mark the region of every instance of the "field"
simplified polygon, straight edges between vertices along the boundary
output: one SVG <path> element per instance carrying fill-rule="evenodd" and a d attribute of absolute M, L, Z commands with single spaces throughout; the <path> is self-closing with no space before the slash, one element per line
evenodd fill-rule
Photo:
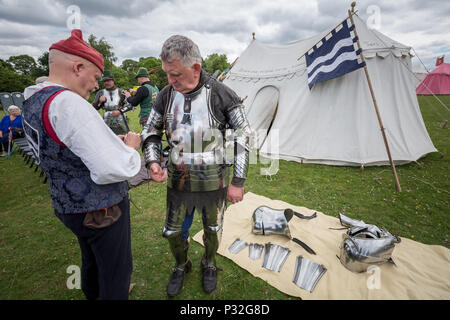
<path fill-rule="evenodd" d="M 366 167 L 363 171 L 358 167 L 338 167 L 281 161 L 278 174 L 269 178 L 260 174 L 261 165 L 251 165 L 245 190 L 261 195 L 312 209 L 337 217 L 339 213 L 387 228 L 391 233 L 424 243 L 444 246 L 450 248 L 449 216 L 450 212 L 450 124 L 441 129 L 442 122 L 449 119 L 449 112 L 432 97 L 419 97 L 422 114 L 429 134 L 438 152 L 430 154 L 414 163 L 396 167 L 403 193 L 396 193 L 390 167 Z M 84 299 L 82 290 L 68 288 L 66 283 L 71 274 L 67 273 L 69 266 L 81 266 L 81 257 L 76 237 L 54 216 L 47 186 L 35 171 L 24 164 L 23 157 L 16 152 L 7 160 L 0 157 L 0 183 L 3 187 L 0 193 L 0 299 L 55 299 L 59 300 Z M 135 286 L 129 299 L 167 299 L 165 290 L 173 262 L 167 241 L 160 236 L 165 216 L 165 185 L 152 182 L 130 190 L 132 202 L 131 211 L 132 244 L 134 269 L 132 279 Z M 203 246 L 191 241 L 190 256 L 193 261 L 193 272 L 186 276 L 183 292 L 174 299 L 295 299 L 280 292 L 224 257 L 218 256 L 219 276 L 218 289 L 211 295 L 204 295 L 201 285 L 200 261 L 203 251 Z M 196 213 L 191 231 L 191 236 L 201 230 L 201 217 Z M 137 110 L 130 113 L 131 128 L 138 132 Z M 450 107 L 450 96 L 442 96 L 441 100 Z"/>

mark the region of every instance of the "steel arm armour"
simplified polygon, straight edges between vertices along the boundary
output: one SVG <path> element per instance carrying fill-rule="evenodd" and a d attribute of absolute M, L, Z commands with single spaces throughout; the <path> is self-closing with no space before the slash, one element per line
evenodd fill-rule
<path fill-rule="evenodd" d="M 125 98 L 124 102 L 124 106 L 119 109 L 119 110 L 122 114 L 135 109 L 135 106 L 132 106 Z"/>
<path fill-rule="evenodd" d="M 147 121 L 143 128 L 141 136 L 143 143 L 142 149 L 146 166 L 154 162 L 160 163 L 161 159 L 161 138 L 163 134 L 163 116 L 159 113 L 153 108 L 150 113 Z"/>
<path fill-rule="evenodd" d="M 233 177 L 237 178 L 246 179 L 249 163 L 249 141 L 251 133 L 251 129 L 247 118 L 245 112 L 244 105 L 237 105 L 227 110 L 227 115 L 229 120 L 229 124 L 232 129 L 234 129 L 234 145 L 235 147 L 234 160 Z"/>

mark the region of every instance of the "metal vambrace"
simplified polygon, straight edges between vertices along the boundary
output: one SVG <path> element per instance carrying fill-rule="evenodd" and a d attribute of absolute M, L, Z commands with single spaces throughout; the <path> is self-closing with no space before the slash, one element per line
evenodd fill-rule
<path fill-rule="evenodd" d="M 119 110 L 121 113 L 125 113 L 134 109 L 135 107 L 130 104 L 130 103 L 125 100 L 124 102 L 124 106 L 119 109 Z"/>
<path fill-rule="evenodd" d="M 249 141 L 251 133 L 251 129 L 247 118 L 245 112 L 243 105 L 237 105 L 228 110 L 229 123 L 232 129 L 234 129 L 235 138 L 234 163 L 233 176 L 239 178 L 245 179 L 247 175 L 249 163 Z"/>
<path fill-rule="evenodd" d="M 160 114 L 153 108 L 150 113 L 147 121 L 143 128 L 141 135 L 142 141 L 144 141 L 142 149 L 146 166 L 151 163 L 154 162 L 160 163 L 161 159 L 161 152 L 162 152 L 160 143 L 163 132 L 163 116 Z"/>

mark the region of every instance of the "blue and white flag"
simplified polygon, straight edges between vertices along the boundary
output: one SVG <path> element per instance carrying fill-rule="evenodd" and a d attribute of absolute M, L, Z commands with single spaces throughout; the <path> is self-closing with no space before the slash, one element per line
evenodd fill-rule
<path fill-rule="evenodd" d="M 365 62 L 358 63 L 358 56 L 361 52 L 361 50 L 355 50 L 354 45 L 358 38 L 352 38 L 351 33 L 354 27 L 354 24 L 349 28 L 346 20 L 342 22 L 342 27 L 338 32 L 336 29 L 332 30 L 330 39 L 323 38 L 323 39 L 317 43 L 323 42 L 321 46 L 317 48 L 317 44 L 312 47 L 312 53 L 306 53 L 305 55 L 308 74 L 308 83 L 310 90 L 314 85 L 316 83 L 326 81 L 341 76 L 365 66 Z"/>

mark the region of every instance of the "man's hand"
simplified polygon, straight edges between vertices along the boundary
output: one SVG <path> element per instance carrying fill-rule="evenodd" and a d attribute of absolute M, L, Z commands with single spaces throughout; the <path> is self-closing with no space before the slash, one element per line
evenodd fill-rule
<path fill-rule="evenodd" d="M 167 180 L 168 176 L 167 171 L 162 169 L 160 165 L 157 163 L 152 163 L 150 167 L 150 177 L 153 181 L 158 182 L 163 182 Z"/>
<path fill-rule="evenodd" d="M 105 103 L 107 99 L 106 98 L 105 96 L 101 96 L 98 101 L 100 102 L 98 103 Z"/>
<path fill-rule="evenodd" d="M 242 201 L 244 192 L 244 187 L 238 187 L 231 184 L 228 186 L 227 197 L 227 201 L 234 203 L 232 204 Z"/>
<path fill-rule="evenodd" d="M 130 92 L 126 91 L 128 90 L 123 90 L 122 93 L 126 98 L 129 98 L 131 96 Z"/>
<path fill-rule="evenodd" d="M 111 116 L 113 117 L 117 117 L 121 114 L 119 110 L 114 110 L 111 112 Z"/>
<path fill-rule="evenodd" d="M 141 144 L 141 138 L 140 134 L 135 133 L 130 131 L 125 136 L 123 140 L 126 145 L 136 150 L 137 150 L 140 148 Z"/>

